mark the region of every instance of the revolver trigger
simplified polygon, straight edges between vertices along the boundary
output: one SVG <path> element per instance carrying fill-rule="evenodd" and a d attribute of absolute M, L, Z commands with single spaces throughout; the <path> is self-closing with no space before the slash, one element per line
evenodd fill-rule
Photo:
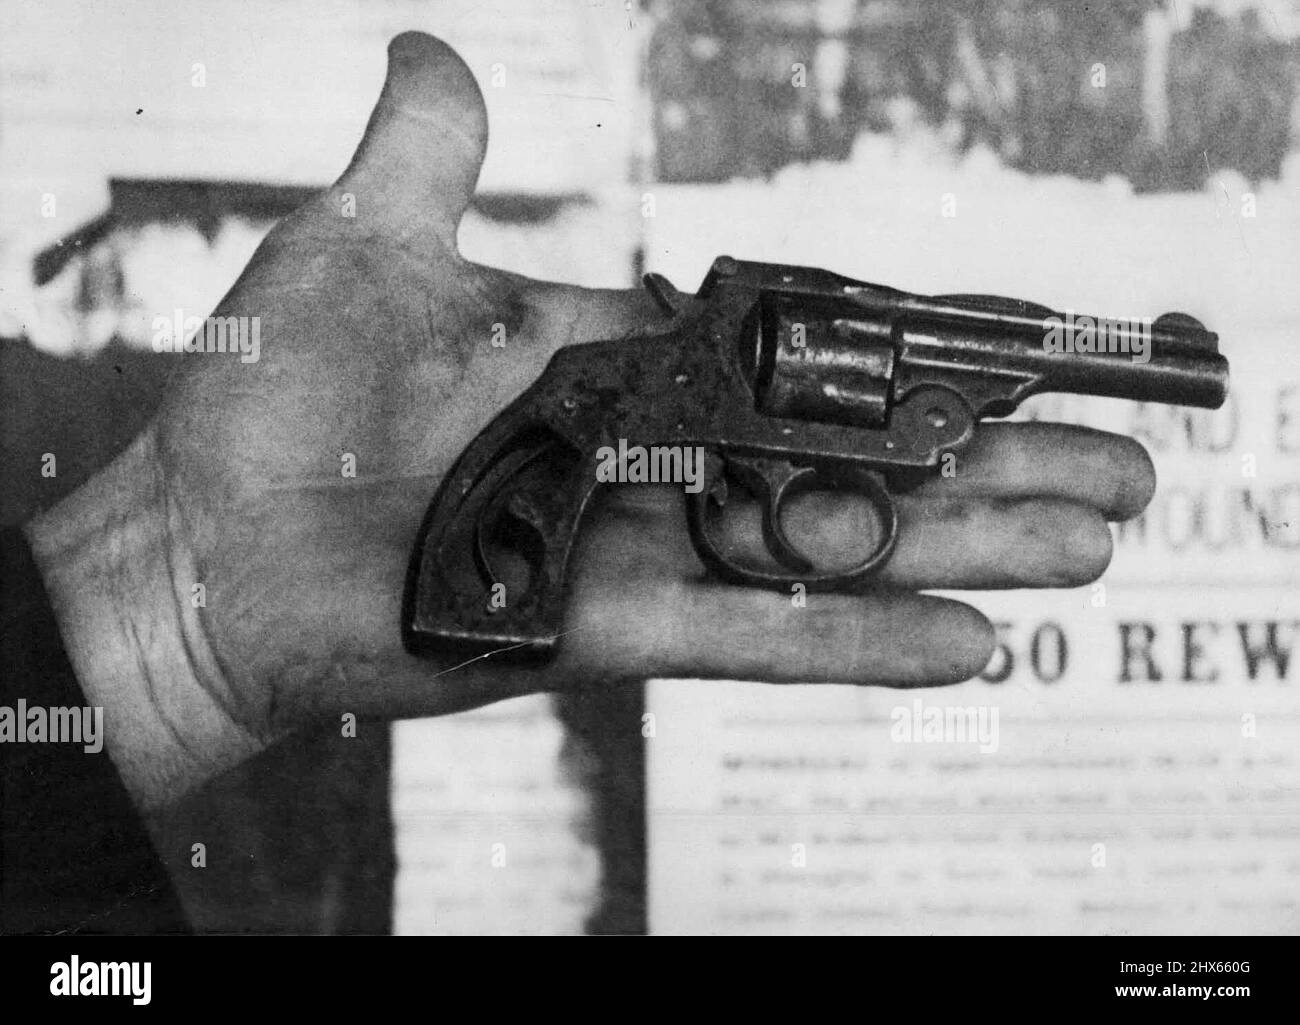
<path fill-rule="evenodd" d="M 756 496 L 763 502 L 762 529 L 765 544 L 770 555 L 785 568 L 798 573 L 810 573 L 816 568 L 794 545 L 787 536 L 782 521 L 782 507 L 788 496 L 801 486 L 806 486 L 816 479 L 816 472 L 810 467 L 797 467 L 785 461 L 757 459 L 748 464 L 742 464 Z"/>
<path fill-rule="evenodd" d="M 704 474 L 704 487 L 700 498 L 722 509 L 726 506 L 730 496 L 730 490 L 726 478 L 726 460 L 712 451 L 705 453 Z"/>

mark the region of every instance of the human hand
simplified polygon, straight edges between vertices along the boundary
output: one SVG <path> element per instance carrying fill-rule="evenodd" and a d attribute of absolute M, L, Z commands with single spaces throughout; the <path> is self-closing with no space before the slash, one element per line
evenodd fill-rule
<path fill-rule="evenodd" d="M 123 457 L 29 529 L 87 697 L 108 707 L 108 746 L 141 803 L 156 806 L 301 724 L 342 715 L 397 717 L 445 713 L 512 696 L 597 680 L 670 676 L 923 685 L 955 682 L 980 672 L 993 651 L 993 630 L 979 611 L 920 590 L 1078 585 L 1097 578 L 1110 558 L 1109 520 L 1136 514 L 1151 497 L 1155 478 L 1143 448 L 1127 438 L 1058 425 L 982 425 L 955 478 L 936 480 L 899 501 L 899 546 L 877 589 L 862 595 L 815 595 L 800 609 L 785 595 L 732 587 L 705 577 L 686 533 L 679 489 L 633 484 L 601 494 L 579 539 L 559 657 L 542 668 L 410 656 L 401 646 L 399 620 L 404 578 L 421 517 L 456 457 L 496 413 L 535 380 L 557 347 L 657 329 L 664 315 L 641 291 L 595 291 L 533 280 L 467 262 L 457 252 L 456 229 L 473 193 L 487 138 L 486 110 L 470 72 L 448 47 L 428 36 L 408 32 L 392 42 L 388 81 L 353 162 L 338 183 L 275 228 L 213 316 L 260 317 L 260 359 L 249 364 L 228 353 L 186 354 L 158 417 Z M 859 508 L 827 494 L 802 499 L 793 529 L 828 551 L 851 547 L 863 528 Z M 490 344 L 497 324 L 505 326 L 506 347 Z M 203 584 L 203 606 L 194 608 L 194 585 Z"/>

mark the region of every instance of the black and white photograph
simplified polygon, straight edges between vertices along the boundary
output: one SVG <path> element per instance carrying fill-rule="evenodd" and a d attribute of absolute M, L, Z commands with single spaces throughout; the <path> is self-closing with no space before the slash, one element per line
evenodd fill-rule
<path fill-rule="evenodd" d="M 1254 1008 L 1286 980 L 1257 956 L 1300 928 L 1300 1 L 1270 0 L 1 0 L 0 5 L 0 766 L 0 927 L 4 988 L 49 1009 L 200 1007 L 161 957 L 242 959 L 290 959 L 313 936 L 313 956 L 422 964 L 484 937 L 839 937 L 900 981 L 937 956 L 1050 961 L 1056 1001 Z M 997 998 L 1013 1009 L 1031 998 L 1008 984 Z"/>

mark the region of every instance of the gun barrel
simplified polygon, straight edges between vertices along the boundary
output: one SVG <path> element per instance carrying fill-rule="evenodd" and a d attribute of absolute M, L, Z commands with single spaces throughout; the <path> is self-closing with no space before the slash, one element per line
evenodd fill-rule
<path fill-rule="evenodd" d="M 1228 361 L 1218 351 L 1217 336 L 1185 314 L 1168 314 L 1153 320 L 1077 316 L 1032 308 L 1028 313 L 962 308 L 936 299 L 912 303 L 901 319 L 903 362 L 938 360 L 1023 375 L 1036 381 L 1031 391 L 1069 392 L 1218 409 L 1227 396 Z"/>
<path fill-rule="evenodd" d="M 1022 373 L 1038 382 L 1032 391 L 1062 391 L 1210 408 L 1222 406 L 1227 394 L 1228 362 L 1218 351 L 1218 336 L 1187 314 L 1173 313 L 1156 318 L 1110 318 L 1063 313 L 1025 300 L 983 295 L 922 296 L 861 282 L 845 292 L 855 306 L 893 321 L 903 341 L 903 360 L 977 361 L 988 369 Z"/>
<path fill-rule="evenodd" d="M 884 425 L 892 403 L 917 386 L 940 385 L 963 393 L 979 416 L 1003 416 L 1013 411 L 1021 400 L 1039 392 L 1064 392 L 1215 409 L 1226 400 L 1230 365 L 1218 350 L 1218 337 L 1189 315 L 1173 313 L 1156 318 L 1106 318 L 1062 313 L 1025 301 L 993 296 L 956 295 L 927 297 L 859 282 L 841 286 L 837 297 L 775 290 L 762 301 L 752 378 L 759 409 L 768 415 L 868 427 Z"/>

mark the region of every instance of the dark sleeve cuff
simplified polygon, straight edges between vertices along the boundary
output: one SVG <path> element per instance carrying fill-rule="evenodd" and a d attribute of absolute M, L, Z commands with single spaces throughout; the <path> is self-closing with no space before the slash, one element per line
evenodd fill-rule
<path fill-rule="evenodd" d="M 70 742 L 74 719 L 94 732 L 95 712 L 85 715 L 86 701 L 68 658 L 44 585 L 24 535 L 17 528 L 0 528 L 0 933 L 165 933 L 189 931 L 178 900 L 139 815 L 102 743 L 102 715 L 98 753 L 87 752 L 87 736 Z M 59 716 L 59 741 L 51 725 L 51 709 L 76 710 Z"/>

